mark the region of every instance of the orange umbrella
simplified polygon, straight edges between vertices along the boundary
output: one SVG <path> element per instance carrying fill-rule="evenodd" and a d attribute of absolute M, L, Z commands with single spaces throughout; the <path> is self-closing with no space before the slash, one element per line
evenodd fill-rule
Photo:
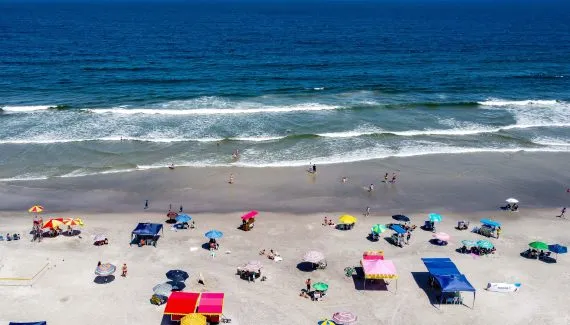
<path fill-rule="evenodd" d="M 62 225 L 64 225 L 63 220 L 62 218 L 58 218 L 54 219 L 51 219 L 44 223 L 43 227 L 41 228 L 48 228 L 52 229 L 61 228 Z"/>
<path fill-rule="evenodd" d="M 35 205 L 31 207 L 28 211 L 30 213 L 39 213 L 43 212 L 44 208 L 44 207 L 39 205 Z"/>
<path fill-rule="evenodd" d="M 78 218 L 75 219 L 71 218 L 65 218 L 67 219 L 63 219 L 63 224 L 67 226 L 76 226 L 81 225 L 82 227 L 83 223 L 82 220 Z"/>

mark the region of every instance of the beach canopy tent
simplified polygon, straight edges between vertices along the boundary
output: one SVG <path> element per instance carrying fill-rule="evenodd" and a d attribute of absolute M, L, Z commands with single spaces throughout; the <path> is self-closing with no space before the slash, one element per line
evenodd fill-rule
<path fill-rule="evenodd" d="M 406 234 L 407 232 L 402 226 L 398 225 L 393 225 L 392 224 L 391 229 L 394 231 L 399 234 Z"/>
<path fill-rule="evenodd" d="M 132 237 L 131 244 L 138 244 L 142 238 L 142 240 L 147 239 L 151 239 L 155 241 L 160 237 L 160 233 L 163 233 L 163 224 L 147 223 L 139 223 L 136 228 L 132 232 Z"/>
<path fill-rule="evenodd" d="M 450 258 L 421 258 L 431 276 L 439 283 L 442 293 L 451 292 L 473 292 L 473 306 L 474 306 L 476 290 L 469 282 L 463 274 L 462 275 Z M 441 299 L 444 298 L 441 294 Z M 441 300 L 440 301 L 441 306 Z"/>
<path fill-rule="evenodd" d="M 165 315 L 169 315 L 172 321 L 180 321 L 184 316 L 195 313 L 203 315 L 207 318 L 208 322 L 215 323 L 219 322 L 223 311 L 224 297 L 224 293 L 204 292 L 200 293 L 188 292 L 172 292 L 167 302 L 164 312 Z"/>
<path fill-rule="evenodd" d="M 361 261 L 361 265 L 363 269 L 364 273 L 364 287 L 365 289 L 366 280 L 374 280 L 381 279 L 386 280 L 391 279 L 398 280 L 398 275 L 394 263 L 390 260 L 384 260 L 383 254 L 369 254 L 369 252 L 365 252 Z M 396 291 L 397 289 L 397 281 L 396 282 Z"/>
<path fill-rule="evenodd" d="M 480 221 L 482 224 L 487 226 L 496 228 L 501 227 L 501 223 L 499 222 L 488 219 L 481 219 Z"/>
<path fill-rule="evenodd" d="M 47 322 L 45 321 L 41 321 L 37 322 L 10 322 L 9 325 L 47 325 Z"/>

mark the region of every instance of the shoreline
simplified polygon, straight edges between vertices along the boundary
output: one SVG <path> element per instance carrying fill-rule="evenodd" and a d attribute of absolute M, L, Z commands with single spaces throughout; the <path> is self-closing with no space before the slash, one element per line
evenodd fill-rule
<path fill-rule="evenodd" d="M 498 209 L 507 197 L 515 197 L 521 201 L 520 208 L 554 208 L 567 205 L 570 197 L 566 190 L 570 185 L 570 170 L 566 164 L 570 157 L 570 153 L 538 153 L 519 152 L 510 154 L 496 153 L 421 156 L 402 158 L 388 158 L 380 160 L 333 165 L 319 165 L 317 175 L 307 173 L 304 167 L 268 168 L 221 167 L 202 168 L 179 167 L 174 170 L 168 168 L 127 173 L 6 183 L 0 184 L 0 193 L 5 199 L 0 202 L 0 211 L 22 211 L 35 204 L 45 205 L 52 212 L 75 210 L 90 212 L 142 212 L 145 200 L 150 200 L 149 212 L 167 211 L 170 204 L 176 211 L 180 205 L 192 213 L 245 211 L 256 210 L 305 214 L 326 211 L 363 211 L 368 206 L 374 211 L 396 213 L 405 210 L 437 209 L 442 212 L 467 212 Z M 396 185 L 382 183 L 385 172 L 398 174 Z M 371 183 L 376 186 L 373 192 L 366 191 Z M 228 184 L 230 174 L 234 175 L 234 184 Z M 341 177 L 349 177 L 346 183 L 341 183 Z"/>

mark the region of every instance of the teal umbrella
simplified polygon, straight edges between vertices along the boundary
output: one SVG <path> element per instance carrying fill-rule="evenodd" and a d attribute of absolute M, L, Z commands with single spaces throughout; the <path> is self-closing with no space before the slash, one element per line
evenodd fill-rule
<path fill-rule="evenodd" d="M 494 246 L 490 241 L 486 240 L 480 240 L 476 243 L 478 247 L 486 249 L 492 249 Z"/>
<path fill-rule="evenodd" d="M 440 214 L 434 213 L 430 213 L 429 216 L 428 215 L 430 221 L 435 222 L 441 222 L 442 220 L 442 216 Z"/>
<path fill-rule="evenodd" d="M 472 247 L 477 246 L 477 242 L 473 240 L 462 240 L 461 242 L 464 246 L 468 247 Z"/>
<path fill-rule="evenodd" d="M 372 233 L 379 234 L 380 234 L 387 230 L 386 226 L 381 224 L 375 224 L 377 225 L 373 225 L 371 229 Z"/>

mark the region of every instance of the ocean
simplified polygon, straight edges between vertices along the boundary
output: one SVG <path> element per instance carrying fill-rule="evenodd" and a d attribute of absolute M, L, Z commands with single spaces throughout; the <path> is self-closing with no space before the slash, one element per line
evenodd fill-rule
<path fill-rule="evenodd" d="M 233 2 L 56 4 L 0 3 L 0 179 L 7 181 L 79 176 L 179 166 L 237 166 L 260 167 L 342 163 L 391 157 L 454 153 L 536 151 L 553 152 L 570 151 L 570 2 L 492 4 L 491 3 L 312 2 Z M 231 155 L 237 148 L 241 154 L 237 162 Z"/>

